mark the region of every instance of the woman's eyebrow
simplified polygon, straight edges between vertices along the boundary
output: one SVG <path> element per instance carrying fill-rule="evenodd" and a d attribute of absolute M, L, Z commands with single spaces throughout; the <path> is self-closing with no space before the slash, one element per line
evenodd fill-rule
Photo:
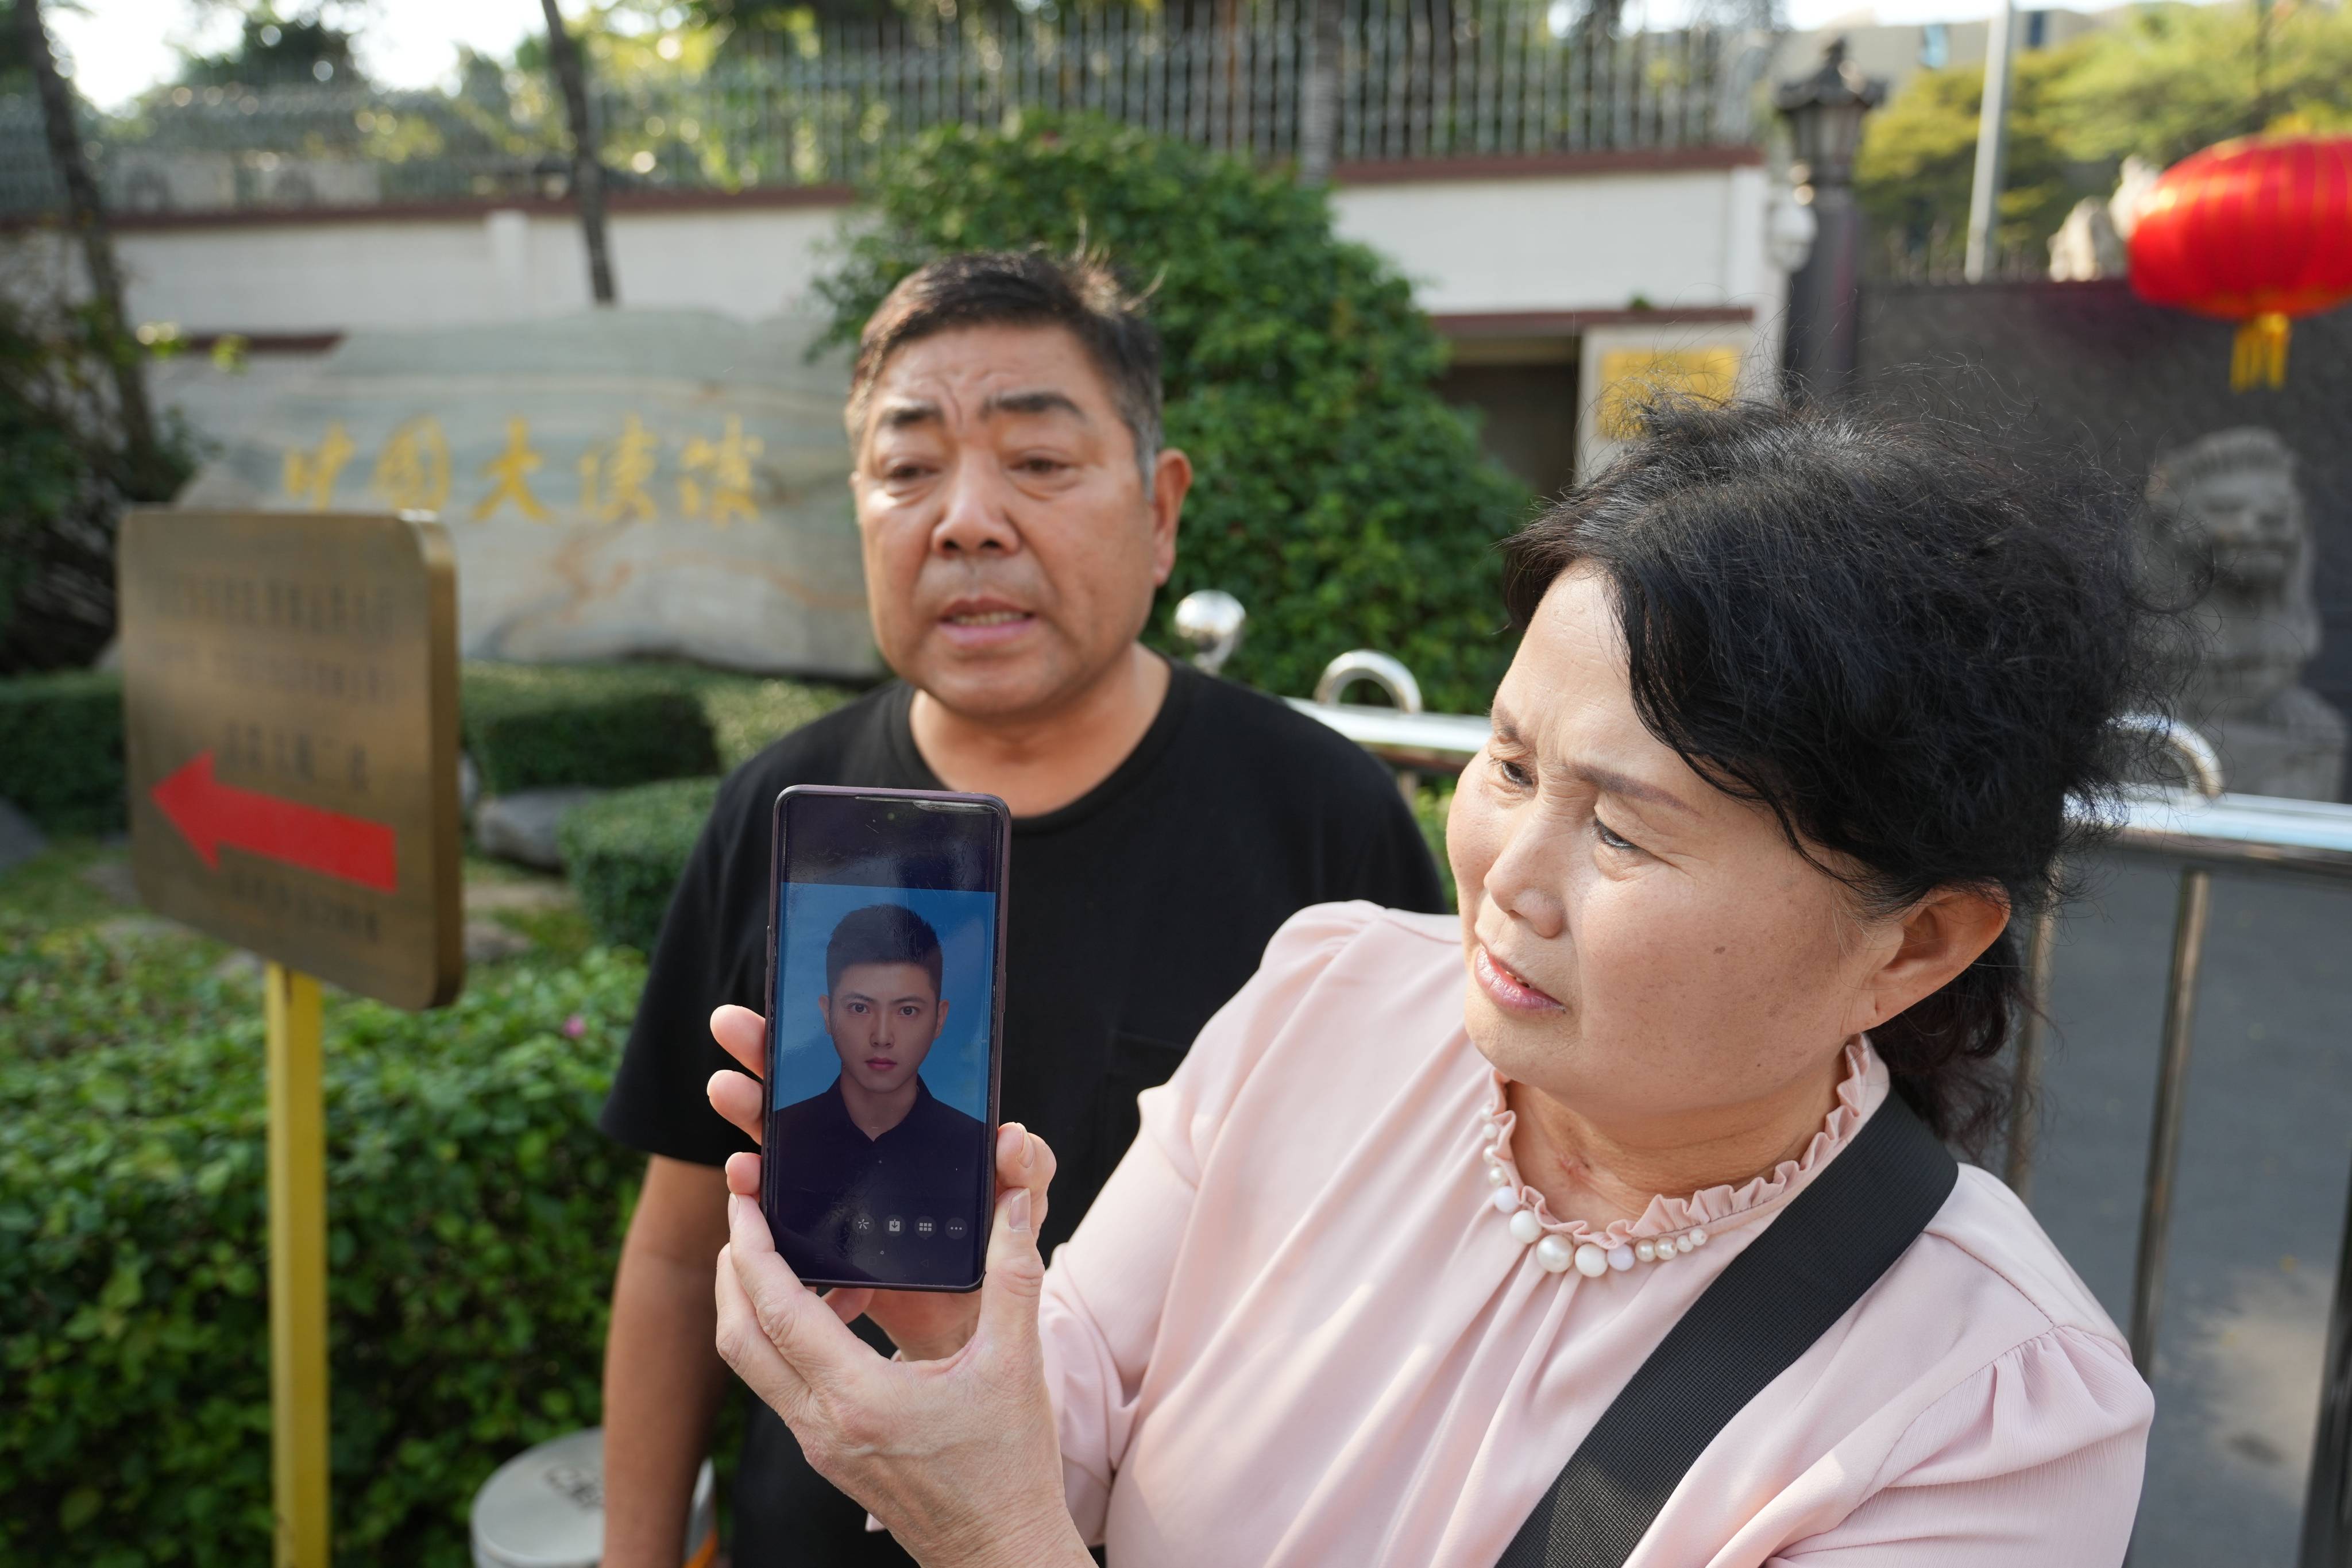
<path fill-rule="evenodd" d="M 1659 804 L 1693 816 L 1698 815 L 1695 807 L 1667 790 L 1598 764 L 1581 763 L 1571 769 L 1574 774 L 1607 794 L 1634 800 Z"/>
<path fill-rule="evenodd" d="M 1696 816 L 1696 809 L 1670 791 L 1600 764 L 1585 763 L 1573 765 L 1566 770 L 1570 775 L 1608 794 L 1634 800 L 1656 803 Z M 1497 706 L 1490 709 L 1490 728 L 1495 739 L 1517 751 L 1530 750 L 1507 713 Z"/>

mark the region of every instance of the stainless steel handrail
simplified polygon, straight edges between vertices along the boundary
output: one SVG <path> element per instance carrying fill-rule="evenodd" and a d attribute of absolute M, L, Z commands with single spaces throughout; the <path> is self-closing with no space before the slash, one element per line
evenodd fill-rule
<path fill-rule="evenodd" d="M 2352 878 L 2352 805 L 2227 794 L 2210 798 L 2182 791 L 2147 788 L 2126 795 L 2114 845 L 2135 852 L 2243 868 L 2304 871 L 2333 879 Z M 1391 708 L 1343 703 L 1321 704 L 1296 697 L 1286 700 L 1295 710 L 1317 719 L 1391 764 L 1434 773 L 1458 772 L 1486 744 L 1491 727 L 1483 716 L 1434 713 L 1408 714 Z"/>
<path fill-rule="evenodd" d="M 2214 868 L 2299 874 L 2352 886 L 2352 805 L 2227 794 L 2213 749 L 2194 731 L 2155 716 L 2135 715 L 2119 721 L 2164 742 L 2191 788 L 2134 790 L 2126 795 L 2111 843 L 2116 850 L 2187 864 L 2181 869 L 2134 1287 L 2130 1337 L 2135 1362 L 2146 1375 L 2153 1373 L 2196 999 Z M 2352 1196 L 2347 1199 L 2337 1279 L 2330 1309 L 2317 1435 L 2297 1568 L 2352 1568 Z M 1456 772 L 1481 750 L 1492 731 L 1486 718 L 1290 699 L 1291 704 L 1401 769 Z M 2038 1129 L 2035 1111 L 2056 932 L 2054 914 L 2031 921 L 2026 935 L 2030 1014 L 2020 1034 L 2006 1174 L 2021 1197 L 2030 1188 Z"/>
<path fill-rule="evenodd" d="M 1333 707 L 1350 686 L 1360 680 L 1368 680 L 1387 693 L 1393 710 L 1406 715 L 1420 715 L 1424 706 L 1423 693 L 1409 668 L 1391 656 L 1369 649 L 1358 649 L 1339 654 L 1328 664 L 1318 679 L 1313 695 L 1314 704 Z M 1420 773 L 1409 767 L 1399 767 L 1394 783 L 1409 806 L 1416 801 L 1420 784 Z"/>

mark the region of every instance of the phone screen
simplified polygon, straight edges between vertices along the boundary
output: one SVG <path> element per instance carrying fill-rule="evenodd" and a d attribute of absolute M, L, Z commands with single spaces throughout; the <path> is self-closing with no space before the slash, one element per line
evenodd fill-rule
<path fill-rule="evenodd" d="M 979 1286 L 992 1207 L 1009 816 L 1001 801 L 981 795 L 797 786 L 778 797 L 771 941 L 769 1031 L 762 1205 L 780 1251 L 804 1283 L 959 1290 Z"/>

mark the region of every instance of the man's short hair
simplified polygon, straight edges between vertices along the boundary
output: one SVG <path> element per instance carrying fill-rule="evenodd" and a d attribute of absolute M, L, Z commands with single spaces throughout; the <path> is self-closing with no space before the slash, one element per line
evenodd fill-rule
<path fill-rule="evenodd" d="M 827 994 L 836 992 L 842 973 L 849 967 L 864 964 L 914 964 L 922 967 L 929 977 L 935 998 L 941 993 L 943 964 L 940 943 L 935 930 L 911 910 L 900 905 L 878 904 L 861 908 L 845 916 L 833 931 L 824 954 Z"/>
<path fill-rule="evenodd" d="M 1161 440 L 1160 342 L 1138 298 L 1128 293 L 1108 264 L 1085 255 L 1059 258 L 1042 250 L 964 252 L 938 258 L 899 281 L 875 311 L 861 332 L 845 416 L 853 443 L 864 437 L 872 389 L 889 356 L 907 344 L 944 331 L 991 325 L 1061 327 L 1076 336 L 1109 388 L 1115 405 L 1132 437 L 1147 497 Z"/>

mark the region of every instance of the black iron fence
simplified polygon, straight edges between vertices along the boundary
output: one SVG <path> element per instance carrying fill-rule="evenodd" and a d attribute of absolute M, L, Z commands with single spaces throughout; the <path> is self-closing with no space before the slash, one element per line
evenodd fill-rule
<path fill-rule="evenodd" d="M 897 23 L 737 37 L 709 62 L 594 83 L 603 154 L 618 189 L 729 190 L 862 184 L 914 136 L 942 123 L 996 125 L 1024 110 L 1088 111 L 1269 163 L 1295 156 L 1313 46 L 1309 10 L 1297 0 L 1263 0 L 1227 24 L 1188 26 L 1125 8 L 1053 18 L 1041 13 L 922 29 Z M 1610 33 L 1569 24 L 1570 11 L 1535 0 L 1348 0 L 1340 31 L 1336 157 L 1378 163 L 1745 144 L 1756 135 L 1754 103 L 1769 36 L 1710 26 Z M 453 89 L 419 91 L 310 80 L 158 89 L 125 114 L 90 117 L 87 136 L 110 202 L 131 212 L 328 207 L 562 195 L 568 179 L 561 100 L 542 76 L 476 63 Z M 0 98 L 0 212 L 29 212 L 57 204 L 36 103 Z"/>

